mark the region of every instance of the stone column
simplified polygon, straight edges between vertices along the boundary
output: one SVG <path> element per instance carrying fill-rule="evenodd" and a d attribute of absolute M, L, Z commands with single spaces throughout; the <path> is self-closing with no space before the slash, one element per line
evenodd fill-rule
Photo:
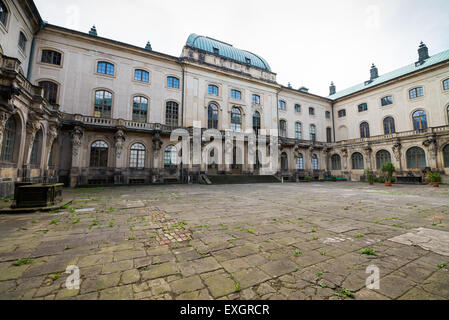
<path fill-rule="evenodd" d="M 81 150 L 81 144 L 82 144 L 81 140 L 84 134 L 84 133 L 81 127 L 76 126 L 71 133 L 72 139 L 72 163 L 70 173 L 70 186 L 75 188 L 78 184 L 78 178 L 80 174 L 81 162 L 81 156 L 80 158 Z"/>
<path fill-rule="evenodd" d="M 26 149 L 25 159 L 24 163 L 27 165 L 30 164 L 31 158 L 31 154 L 36 135 L 39 129 L 40 129 L 40 125 L 39 121 L 35 120 L 32 120 L 27 122 L 26 127 L 26 141 L 25 145 L 29 148 Z"/>

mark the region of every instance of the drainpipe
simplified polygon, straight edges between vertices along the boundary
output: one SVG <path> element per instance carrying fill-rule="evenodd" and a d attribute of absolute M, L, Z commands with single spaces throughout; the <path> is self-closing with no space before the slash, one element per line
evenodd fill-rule
<path fill-rule="evenodd" d="M 278 142 L 279 144 L 280 136 L 280 127 L 279 110 L 279 93 L 283 90 L 282 85 L 278 91 L 277 89 L 276 96 L 276 105 L 277 123 L 277 128 Z M 278 171 L 282 173 L 282 168 Z M 283 182 L 283 177 L 282 179 L 282 184 Z M 281 165 L 282 167 L 282 162 Z"/>
<path fill-rule="evenodd" d="M 38 30 L 33 34 L 33 36 L 31 44 L 30 54 L 28 67 L 27 76 L 27 80 L 30 81 L 31 77 L 31 73 L 33 62 L 35 47 L 35 39 L 37 35 L 44 27 L 44 23 L 42 22 L 39 26 Z"/>

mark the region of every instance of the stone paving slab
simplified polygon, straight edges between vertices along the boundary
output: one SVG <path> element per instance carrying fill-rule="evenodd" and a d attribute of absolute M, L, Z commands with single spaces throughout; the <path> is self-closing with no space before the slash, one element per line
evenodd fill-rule
<path fill-rule="evenodd" d="M 225 185 L 217 186 L 185 185 L 103 188 L 64 190 L 65 194 L 74 200 L 69 208 L 56 211 L 14 215 L 0 215 L 0 299 L 131 299 L 172 300 L 246 299 L 255 300 L 282 299 L 300 300 L 307 299 L 353 299 L 360 300 L 409 299 L 449 299 L 449 188 L 445 185 L 437 189 L 426 186 L 388 186 L 343 182 L 337 183 Z M 64 271 L 71 265 L 78 266 L 80 274 L 80 289 L 69 290 L 66 285 L 69 274 Z M 366 287 L 367 267 L 379 267 L 380 289 L 371 290 Z"/>

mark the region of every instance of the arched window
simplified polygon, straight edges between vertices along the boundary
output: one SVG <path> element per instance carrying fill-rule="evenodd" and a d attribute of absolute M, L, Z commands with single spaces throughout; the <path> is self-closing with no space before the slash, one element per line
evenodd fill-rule
<path fill-rule="evenodd" d="M 312 141 L 316 141 L 316 126 L 312 124 L 311 126 L 310 124 L 310 140 Z"/>
<path fill-rule="evenodd" d="M 27 39 L 24 33 L 20 31 L 18 44 L 20 49 L 24 52 L 26 51 Z"/>
<path fill-rule="evenodd" d="M 444 167 L 449 168 L 449 144 L 447 145 L 443 148 L 444 165 Z"/>
<path fill-rule="evenodd" d="M 13 161 L 15 140 L 16 130 L 16 123 L 14 118 L 10 117 L 7 122 L 5 126 L 5 129 L 3 133 L 3 137 L 1 153 L 0 158 L 1 161 L 11 162 Z"/>
<path fill-rule="evenodd" d="M 425 153 L 423 149 L 418 147 L 413 147 L 408 150 L 406 154 L 407 158 L 407 167 L 410 169 L 421 169 L 426 167 L 426 158 Z"/>
<path fill-rule="evenodd" d="M 171 101 L 170 101 L 166 103 L 166 125 L 174 127 L 178 126 L 179 118 L 179 104 L 175 102 Z"/>
<path fill-rule="evenodd" d="M 42 130 L 40 130 L 36 133 L 32 148 L 30 159 L 30 164 L 37 165 L 41 164 L 40 163 L 40 156 L 42 148 Z"/>
<path fill-rule="evenodd" d="M 300 122 L 296 122 L 295 125 L 295 138 L 301 140 L 302 138 L 302 124 Z"/>
<path fill-rule="evenodd" d="M 179 89 L 180 85 L 180 81 L 179 79 L 175 77 L 170 76 L 168 77 L 167 78 L 167 87 L 171 88 L 175 88 Z"/>
<path fill-rule="evenodd" d="M 413 113 L 413 120 L 414 130 L 420 130 L 427 129 L 427 117 L 426 112 L 422 110 L 419 110 Z"/>
<path fill-rule="evenodd" d="M 132 145 L 130 153 L 130 167 L 133 168 L 144 168 L 145 166 L 145 160 L 146 150 L 145 146 L 139 143 L 136 143 Z"/>
<path fill-rule="evenodd" d="M 340 155 L 336 154 L 334 154 L 331 158 L 331 166 L 332 170 L 341 170 L 341 159 Z"/>
<path fill-rule="evenodd" d="M 363 122 L 360 126 L 361 139 L 362 138 L 369 138 L 370 136 L 369 124 L 367 122 Z"/>
<path fill-rule="evenodd" d="M 108 91 L 103 90 L 99 90 L 95 92 L 95 99 L 94 116 L 96 117 L 111 118 L 112 98 L 112 93 Z"/>
<path fill-rule="evenodd" d="M 279 103 L 279 109 L 282 110 L 286 110 L 286 102 L 282 100 L 280 100 Z"/>
<path fill-rule="evenodd" d="M 218 107 L 214 104 L 209 104 L 208 109 L 208 128 L 211 129 L 218 129 Z"/>
<path fill-rule="evenodd" d="M 315 170 L 319 170 L 319 165 L 318 156 L 315 154 L 313 154 L 312 159 L 312 169 Z"/>
<path fill-rule="evenodd" d="M 409 91 L 409 98 L 411 99 L 415 99 L 415 98 L 423 96 L 423 88 L 421 87 L 416 87 L 418 88 L 414 88 L 410 90 Z"/>
<path fill-rule="evenodd" d="M 281 120 L 280 123 L 280 136 L 283 137 L 287 137 L 287 124 L 285 120 Z"/>
<path fill-rule="evenodd" d="M 53 50 L 43 50 L 42 53 L 41 62 L 44 63 L 56 65 L 61 65 L 62 56 L 61 53 L 57 52 Z"/>
<path fill-rule="evenodd" d="M 241 132 L 242 126 L 242 116 L 241 112 L 239 108 L 234 107 L 231 111 L 231 130 L 235 132 Z"/>
<path fill-rule="evenodd" d="M 302 154 L 299 154 L 299 155 L 296 160 L 297 171 L 298 170 L 304 170 L 304 159 Z"/>
<path fill-rule="evenodd" d="M 261 128 L 261 117 L 259 112 L 257 111 L 256 111 L 253 116 L 253 129 L 255 134 L 258 136 Z"/>
<path fill-rule="evenodd" d="M 363 155 L 360 153 L 354 153 L 352 156 L 352 168 L 355 170 L 363 170 L 364 168 L 364 162 Z"/>
<path fill-rule="evenodd" d="M 42 81 L 37 84 L 44 89 L 44 97 L 49 103 L 53 105 L 57 103 L 58 90 L 58 86 L 56 83 L 49 81 Z"/>
<path fill-rule="evenodd" d="M 108 145 L 103 141 L 95 141 L 91 146 L 90 163 L 90 167 L 107 167 L 108 165 Z"/>
<path fill-rule="evenodd" d="M 395 121 L 393 117 L 389 117 L 385 118 L 383 123 L 384 127 L 384 134 L 386 135 L 390 134 L 394 134 L 396 132 L 395 129 Z"/>
<path fill-rule="evenodd" d="M 209 85 L 208 88 L 208 94 L 211 95 L 218 96 L 219 94 L 219 90 L 218 86 L 214 85 Z"/>
<path fill-rule="evenodd" d="M 136 69 L 134 73 L 134 80 L 137 81 L 148 83 L 149 81 L 149 72 L 140 69 Z"/>
<path fill-rule="evenodd" d="M 281 170 L 284 171 L 288 171 L 288 157 L 286 153 L 285 152 L 281 154 Z"/>
<path fill-rule="evenodd" d="M 377 169 L 380 170 L 384 164 L 391 162 L 391 155 L 388 151 L 384 150 L 382 150 L 378 152 L 377 151 L 376 158 Z"/>
<path fill-rule="evenodd" d="M 8 15 L 9 13 L 5 4 L 0 0 L 0 22 L 5 26 L 6 26 Z"/>
<path fill-rule="evenodd" d="M 178 156 L 176 147 L 172 146 L 167 146 L 164 153 L 164 167 L 167 168 L 172 168 L 177 166 Z"/>
<path fill-rule="evenodd" d="M 140 96 L 138 96 L 133 98 L 133 121 L 142 122 L 147 122 L 148 108 L 148 99 L 144 97 Z"/>
<path fill-rule="evenodd" d="M 97 63 L 97 73 L 102 74 L 108 75 L 110 76 L 114 76 L 114 72 L 115 66 L 109 62 L 101 61 Z"/>

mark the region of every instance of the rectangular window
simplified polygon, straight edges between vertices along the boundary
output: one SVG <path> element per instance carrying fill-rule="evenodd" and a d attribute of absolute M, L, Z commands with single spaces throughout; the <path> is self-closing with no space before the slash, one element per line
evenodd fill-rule
<path fill-rule="evenodd" d="M 217 86 L 213 85 L 209 85 L 208 88 L 208 93 L 209 95 L 213 95 L 218 96 L 219 94 L 219 90 Z"/>
<path fill-rule="evenodd" d="M 364 104 L 360 104 L 358 107 L 358 112 L 363 112 L 368 110 L 368 108 L 367 103 L 362 103 Z"/>
<path fill-rule="evenodd" d="M 43 49 L 42 54 L 41 62 L 56 65 L 61 65 L 61 53 L 50 50 L 44 50 Z"/>
<path fill-rule="evenodd" d="M 27 40 L 25 36 L 21 31 L 19 35 L 19 40 L 18 44 L 22 51 L 25 52 L 26 50 L 26 44 Z"/>
<path fill-rule="evenodd" d="M 286 110 L 286 102 L 281 100 L 279 102 L 279 109 L 282 110 Z"/>
<path fill-rule="evenodd" d="M 142 82 L 144 82 L 148 83 L 149 81 L 149 72 L 148 72 L 144 70 L 138 70 L 140 69 L 136 70 L 135 69 L 134 80 Z"/>
<path fill-rule="evenodd" d="M 325 114 L 326 119 L 330 119 L 331 117 L 331 113 L 328 111 L 326 111 Z"/>
<path fill-rule="evenodd" d="M 260 105 L 260 96 L 255 94 L 253 94 L 252 97 L 252 103 L 255 104 Z"/>
<path fill-rule="evenodd" d="M 315 115 L 315 109 L 313 108 L 309 108 L 309 115 Z"/>
<path fill-rule="evenodd" d="M 301 111 L 301 105 L 297 104 L 295 104 L 295 112 L 300 113 Z"/>
<path fill-rule="evenodd" d="M 104 74 L 112 76 L 114 75 L 114 65 L 110 63 L 104 62 L 98 62 L 97 69 L 97 73 Z"/>
<path fill-rule="evenodd" d="M 449 79 L 447 79 L 443 81 L 443 86 L 444 90 L 449 90 Z"/>
<path fill-rule="evenodd" d="M 391 96 L 387 96 L 381 99 L 381 105 L 384 106 L 390 105 L 393 104 L 393 97 Z"/>
<path fill-rule="evenodd" d="M 409 98 L 412 99 L 413 99 L 423 96 L 423 88 L 421 87 L 416 87 L 418 88 L 411 89 L 409 92 Z"/>
<path fill-rule="evenodd" d="M 338 112 L 338 117 L 341 118 L 346 116 L 346 110 L 344 109 L 340 110 Z"/>
<path fill-rule="evenodd" d="M 174 77 L 167 77 L 167 87 L 171 88 L 175 88 L 179 89 L 179 87 L 180 83 L 178 78 Z"/>
<path fill-rule="evenodd" d="M 232 99 L 241 100 L 241 92 L 237 90 L 232 89 L 231 92 L 231 97 Z"/>

